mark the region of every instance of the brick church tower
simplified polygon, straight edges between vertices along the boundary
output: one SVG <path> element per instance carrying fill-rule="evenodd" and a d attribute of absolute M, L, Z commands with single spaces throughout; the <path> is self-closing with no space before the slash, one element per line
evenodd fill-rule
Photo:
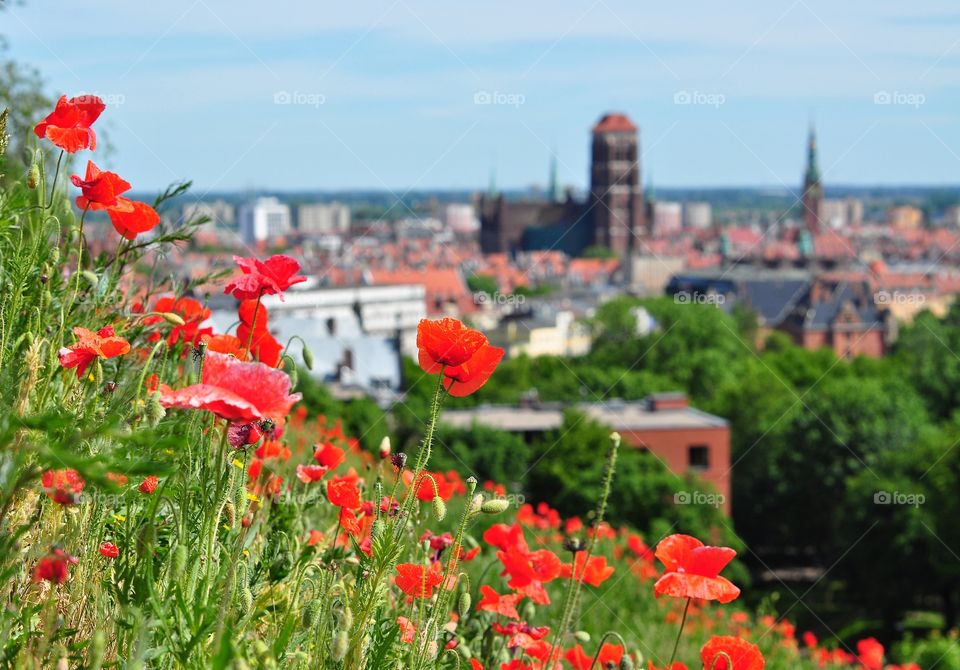
<path fill-rule="evenodd" d="M 806 172 L 804 178 L 802 201 L 805 227 L 814 236 L 820 232 L 823 212 L 823 190 L 817 155 L 817 147 L 815 130 L 811 124 L 808 142 L 808 159 Z"/>
<path fill-rule="evenodd" d="M 593 224 L 594 244 L 608 247 L 620 257 L 626 257 L 637 247 L 636 240 L 644 234 L 643 224 L 644 220 L 643 194 L 640 185 L 640 165 L 638 131 L 637 126 L 624 114 L 608 113 L 592 128 L 592 148 L 591 183 L 589 205 Z"/>

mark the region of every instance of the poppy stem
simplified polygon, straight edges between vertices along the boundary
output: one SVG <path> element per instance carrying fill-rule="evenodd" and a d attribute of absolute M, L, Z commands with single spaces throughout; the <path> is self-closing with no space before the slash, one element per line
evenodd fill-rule
<path fill-rule="evenodd" d="M 263 292 L 262 288 L 260 292 L 259 292 L 250 326 L 250 330 L 246 346 L 248 356 L 253 360 L 253 354 L 251 348 L 259 310 L 261 303 Z"/>
<path fill-rule="evenodd" d="M 43 209 L 47 209 L 52 207 L 56 191 L 57 182 L 62 160 L 65 152 L 62 149 L 58 157 L 54 176 L 51 187 L 51 192 L 48 202 L 45 194 L 46 186 L 45 182 L 43 185 L 44 198 Z"/>
<path fill-rule="evenodd" d="M 667 665 L 667 670 L 672 670 L 673 665 L 684 628 L 688 613 L 688 612 L 692 598 L 687 598 L 677 636 L 670 659 Z"/>
<path fill-rule="evenodd" d="M 609 637 L 614 637 L 618 638 L 624 650 L 624 655 L 627 655 L 627 646 L 625 640 L 619 633 L 613 631 L 609 631 L 604 634 L 599 643 L 597 650 L 589 667 L 588 670 L 593 670 L 597 663 L 604 644 Z M 667 670 L 671 670 L 668 666 Z"/>

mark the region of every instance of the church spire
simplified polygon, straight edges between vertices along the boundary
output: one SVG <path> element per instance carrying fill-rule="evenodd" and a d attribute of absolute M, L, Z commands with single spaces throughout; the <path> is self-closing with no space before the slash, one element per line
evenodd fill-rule
<path fill-rule="evenodd" d="M 558 164 L 556 152 L 551 152 L 550 169 L 548 192 L 548 198 L 554 202 L 561 202 L 563 198 L 562 188 L 559 182 L 558 171 Z"/>

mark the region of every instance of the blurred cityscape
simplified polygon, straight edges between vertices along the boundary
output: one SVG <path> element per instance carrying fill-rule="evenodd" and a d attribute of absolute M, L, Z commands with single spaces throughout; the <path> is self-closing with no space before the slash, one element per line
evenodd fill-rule
<path fill-rule="evenodd" d="M 486 190 L 474 192 L 221 193 L 197 201 L 184 196 L 165 216 L 174 227 L 203 220 L 192 245 L 179 248 L 163 259 L 165 270 L 182 279 L 200 278 L 229 260 L 231 254 L 285 252 L 300 259 L 311 279 L 285 300 L 268 303 L 277 316 L 270 323 L 282 340 L 300 333 L 319 357 L 315 371 L 343 395 L 370 394 L 388 403 L 401 386 L 401 357 L 414 355 L 416 324 L 426 316 L 452 315 L 471 319 L 507 351 L 507 356 L 577 355 L 590 350 L 590 334 L 583 322 L 605 300 L 625 293 L 639 296 L 672 295 L 677 302 L 708 303 L 727 311 L 744 306 L 756 314 L 758 347 L 772 330 L 782 331 L 806 349 L 829 347 L 840 357 L 882 356 L 897 336 L 897 327 L 923 308 L 942 315 L 960 288 L 960 194 L 955 188 L 836 188 L 821 181 L 815 128 L 810 127 L 805 145 L 797 141 L 797 189 L 659 190 L 643 176 L 639 128 L 625 113 L 606 113 L 589 130 L 591 156 L 589 192 L 580 192 L 557 181 L 557 157 L 544 156 L 545 183 L 519 192 L 500 192 L 493 173 Z M 642 309 L 635 315 L 638 334 L 657 327 Z M 214 311 L 232 309 L 224 295 L 208 296 Z"/>

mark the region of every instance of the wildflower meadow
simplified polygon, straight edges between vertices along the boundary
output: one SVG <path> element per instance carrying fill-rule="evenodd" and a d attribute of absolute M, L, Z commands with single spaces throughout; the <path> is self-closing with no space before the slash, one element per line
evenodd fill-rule
<path fill-rule="evenodd" d="M 786 612 L 752 610 L 741 603 L 749 586 L 730 576 L 737 552 L 679 526 L 656 538 L 607 521 L 622 502 L 611 494 L 622 449 L 618 434 L 579 447 L 604 465 L 596 499 L 576 516 L 564 518 L 546 500 L 520 503 L 502 484 L 432 467 L 436 433 L 447 399 L 472 395 L 494 377 L 504 355 L 483 333 L 454 318 L 423 320 L 418 328 L 418 366 L 430 378 L 431 400 L 415 450 L 402 451 L 386 429 L 370 448 L 336 416 L 318 414 L 303 401 L 301 386 L 312 365 L 310 349 L 293 350 L 273 336 L 264 296 L 282 296 L 304 279 L 297 259 L 284 255 L 234 258 L 230 274 L 188 281 L 156 272 L 163 249 L 189 241 L 192 224 L 171 229 L 159 214 L 186 186 L 175 186 L 150 203 L 128 198 L 134 187 L 97 154 L 97 121 L 110 110 L 94 95 L 61 98 L 35 126 L 29 145 L 33 158 L 26 174 L 6 174 L 0 194 L 0 589 L 0 665 L 19 668 L 211 668 L 460 669 L 620 668 L 733 670 L 838 668 L 919 669 L 911 658 L 894 658 L 877 640 L 864 636 L 851 651 L 795 628 Z M 227 332 L 214 332 L 200 284 L 236 298 L 236 320 Z M 110 231 L 105 243 L 88 243 L 93 219 Z"/>

